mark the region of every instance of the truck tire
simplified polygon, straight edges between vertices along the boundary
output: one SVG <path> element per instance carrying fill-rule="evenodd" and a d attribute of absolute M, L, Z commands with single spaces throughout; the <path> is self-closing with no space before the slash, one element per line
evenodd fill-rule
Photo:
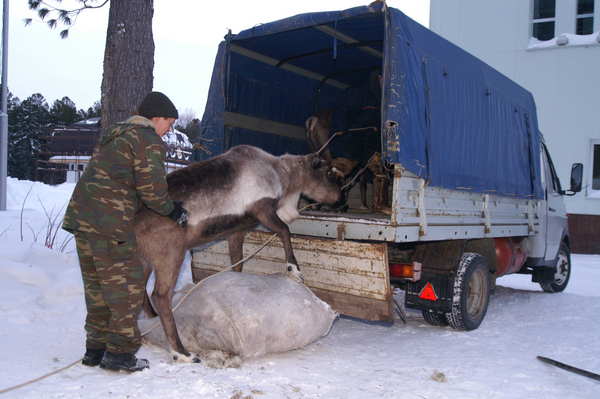
<path fill-rule="evenodd" d="M 423 309 L 422 314 L 425 321 L 429 324 L 435 326 L 446 326 L 449 324 L 445 314 L 431 309 Z"/>
<path fill-rule="evenodd" d="M 555 273 L 553 281 L 545 282 L 540 282 L 540 285 L 545 292 L 553 293 L 562 292 L 566 287 L 569 281 L 571 272 L 570 248 L 563 242 L 560 246 L 557 261 Z"/>
<path fill-rule="evenodd" d="M 464 253 L 461 258 L 454 281 L 453 289 L 452 312 L 446 313 L 446 317 L 450 326 L 455 329 L 462 330 L 473 330 L 479 327 L 486 314 L 491 291 L 489 267 L 486 258 L 476 253 Z"/>

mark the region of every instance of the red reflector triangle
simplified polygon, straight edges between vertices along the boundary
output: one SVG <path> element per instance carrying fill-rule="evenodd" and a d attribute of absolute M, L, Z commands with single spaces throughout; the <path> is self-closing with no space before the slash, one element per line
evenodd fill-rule
<path fill-rule="evenodd" d="M 433 287 L 431 283 L 427 282 L 428 283 L 424 286 L 419 295 L 419 298 L 427 300 L 435 301 L 438 300 L 438 296 L 437 296 Z"/>

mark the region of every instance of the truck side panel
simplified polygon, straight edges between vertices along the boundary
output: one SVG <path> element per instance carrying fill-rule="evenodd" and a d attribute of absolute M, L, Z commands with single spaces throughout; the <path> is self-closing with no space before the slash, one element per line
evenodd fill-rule
<path fill-rule="evenodd" d="M 424 180 L 414 176 L 397 165 L 393 183 L 392 216 L 372 215 L 357 213 L 339 213 L 305 212 L 301 218 L 292 223 L 291 232 L 298 234 L 335 238 L 339 240 L 350 239 L 397 242 L 406 242 L 528 236 L 535 234 L 540 226 L 541 201 L 446 189 L 427 186 Z"/>
<path fill-rule="evenodd" d="M 319 297 L 330 304 L 334 310 L 340 313 L 369 320 L 392 320 L 391 291 L 388 264 L 387 245 L 383 243 L 363 243 L 294 236 L 291 241 L 307 286 Z M 230 265 L 229 253 L 226 242 L 220 242 L 210 247 L 193 250 L 192 269 L 195 282 L 209 275 L 224 269 Z M 283 248 L 279 239 L 275 239 L 254 257 L 244 264 L 244 272 L 267 274 L 282 272 L 285 264 Z M 244 246 L 244 256 L 252 254 L 270 237 L 270 233 L 255 231 L 246 235 Z"/>

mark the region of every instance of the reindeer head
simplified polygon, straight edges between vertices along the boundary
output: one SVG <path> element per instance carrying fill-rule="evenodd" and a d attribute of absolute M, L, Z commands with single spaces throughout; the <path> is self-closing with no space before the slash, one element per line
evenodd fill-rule
<path fill-rule="evenodd" d="M 343 181 L 328 162 L 321 158 L 318 153 L 312 153 L 304 156 L 304 178 L 302 194 L 303 194 L 318 202 L 330 204 L 337 202 L 340 198 L 341 194 L 341 188 Z"/>

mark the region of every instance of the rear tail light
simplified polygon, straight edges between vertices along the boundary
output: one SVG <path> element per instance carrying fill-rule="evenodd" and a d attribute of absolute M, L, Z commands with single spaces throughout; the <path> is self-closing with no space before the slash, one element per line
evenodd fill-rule
<path fill-rule="evenodd" d="M 400 278 L 407 279 L 412 281 L 416 281 L 420 280 L 421 276 L 421 263 L 417 262 L 413 262 L 411 263 L 390 263 L 389 268 L 390 276 L 394 278 Z"/>

